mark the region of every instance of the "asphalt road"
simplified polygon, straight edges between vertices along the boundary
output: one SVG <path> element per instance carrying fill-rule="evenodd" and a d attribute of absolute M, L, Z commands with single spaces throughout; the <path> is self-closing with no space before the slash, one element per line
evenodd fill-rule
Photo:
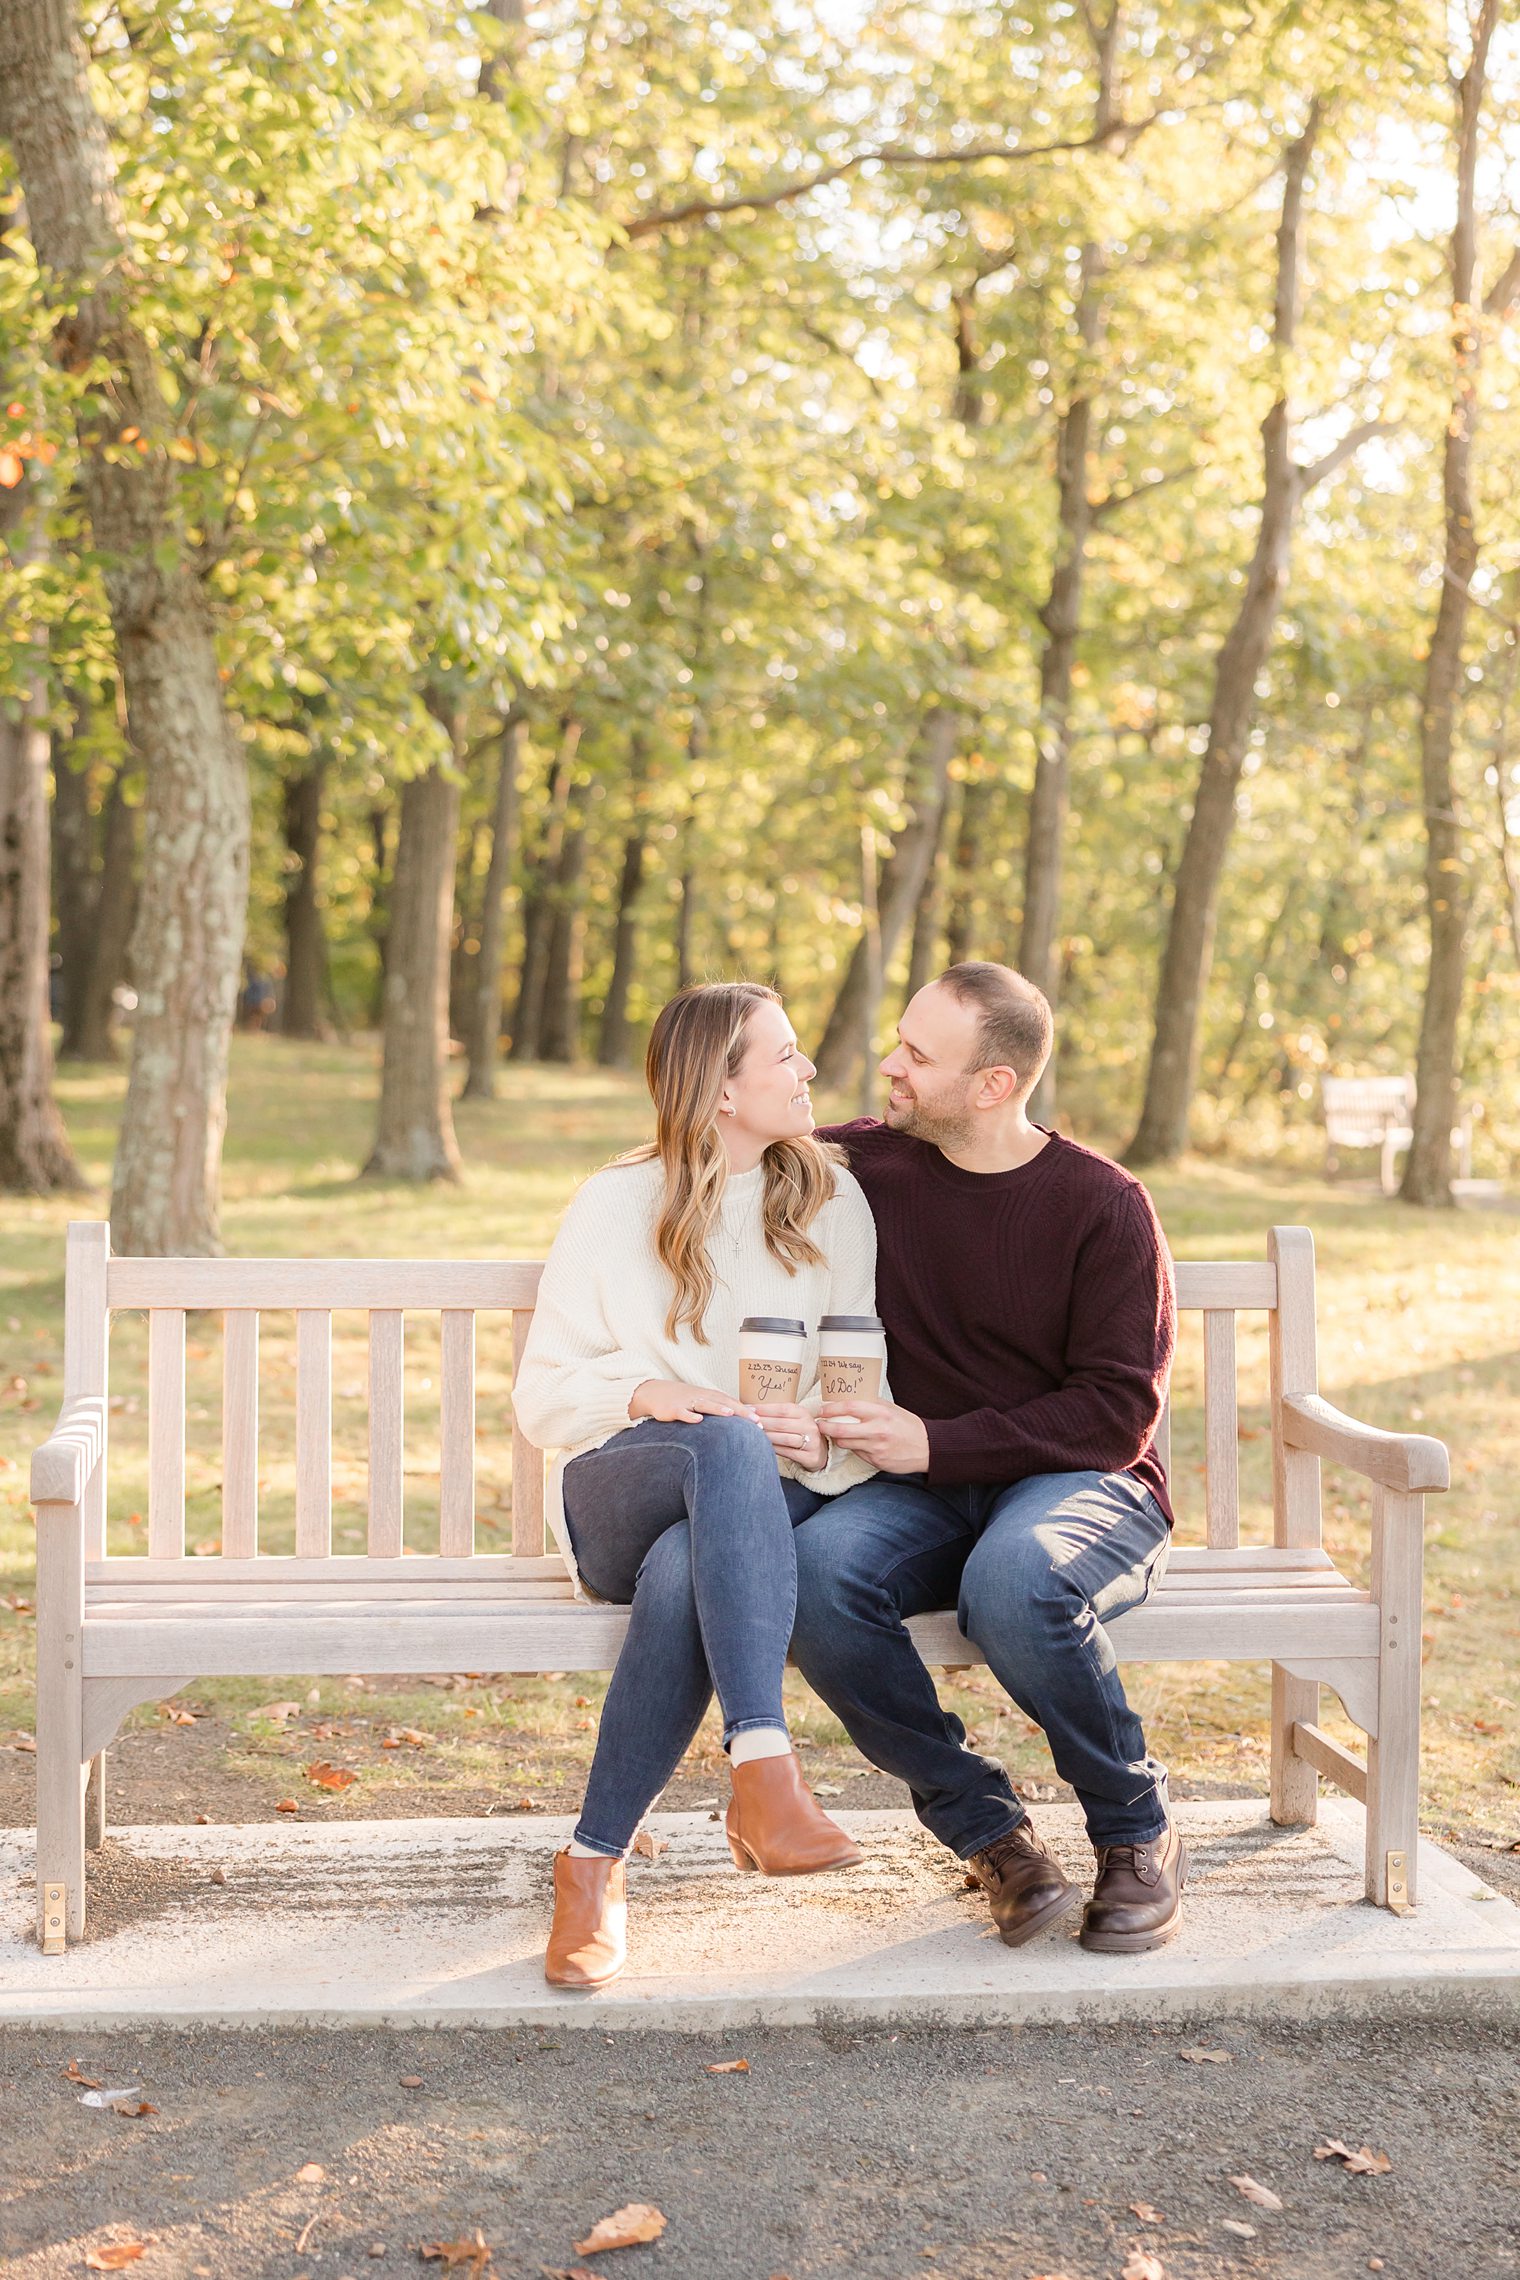
<path fill-rule="evenodd" d="M 1159 2280 L 1203 2280 L 1258 2274 L 1336 2280 L 1380 2269 L 1398 2280 L 1509 2280 L 1520 2271 L 1520 2069 L 1513 2023 L 1179 2028 L 747 2033 L 707 2037 L 565 2033 L 200 2032 L 91 2036 L 0 2032 L 0 2265 L 9 2280 L 86 2272 L 86 2251 L 136 2238 L 146 2252 L 124 2268 L 151 2280 L 394 2280 L 442 2271 L 488 2280 L 487 2267 L 424 2260 L 425 2246 L 483 2235 L 497 2280 L 533 2280 L 578 2268 L 620 2280 L 800 2280 L 816 2274 L 954 2280 Z M 632 2201 L 656 2205 L 668 2221 L 656 2244 L 578 2257 L 573 2245 L 597 2219 Z M 69 2064 L 112 2087 L 136 2087 L 157 2112 L 136 2118 L 84 2108 Z M 1356 2175 L 1313 2151 L 1330 2137 L 1389 2156 L 1387 2172 Z M 1244 2198 L 1231 2176 L 1251 2177 L 1282 2200 L 1277 2212 Z M 1228 2052 L 1223 2062 L 1182 2058 L 1184 2048 Z M 707 2069 L 742 2056 L 748 2072 Z"/>

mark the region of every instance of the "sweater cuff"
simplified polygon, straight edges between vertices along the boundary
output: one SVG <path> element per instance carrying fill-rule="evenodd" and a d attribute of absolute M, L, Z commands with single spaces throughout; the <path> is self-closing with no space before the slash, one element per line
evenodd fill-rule
<path fill-rule="evenodd" d="M 929 1449 L 929 1459 L 924 1478 L 929 1485 L 950 1485 L 992 1481 L 1013 1481 L 1023 1476 L 1014 1452 L 1000 1448 L 995 1454 L 988 1449 L 985 1433 L 974 1416 L 955 1419 L 924 1420 Z"/>

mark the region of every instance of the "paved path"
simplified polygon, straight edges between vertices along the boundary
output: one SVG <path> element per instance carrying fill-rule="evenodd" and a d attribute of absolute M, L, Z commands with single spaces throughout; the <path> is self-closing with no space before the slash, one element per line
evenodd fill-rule
<path fill-rule="evenodd" d="M 0 2021 L 112 2025 L 255 2024 L 714 2029 L 825 2024 L 838 2028 L 1197 2017 L 1395 2015 L 1401 2011 L 1520 2014 L 1520 1913 L 1432 1846 L 1422 1846 L 1422 1905 L 1402 1920 L 1361 1901 L 1361 1809 L 1327 1800 L 1316 1830 L 1277 1831 L 1255 1803 L 1189 1804 L 1177 1810 L 1195 1857 L 1184 1936 L 1152 1956 L 1127 1958 L 1087 1955 L 1069 1929 L 1014 1952 L 1002 1948 L 952 1860 L 903 1813 L 841 1813 L 868 1851 L 861 1869 L 815 1880 L 777 1881 L 734 1874 L 715 1814 L 655 1816 L 666 1849 L 631 1868 L 631 1962 L 623 1981 L 593 1999 L 547 1989 L 539 1967 L 547 1923 L 548 1855 L 570 1823 L 365 1822 L 330 1826 L 125 1829 L 101 1861 L 95 1934 L 62 1958 L 42 1958 L 33 1942 L 30 1848 L 22 1832 L 0 1836 Z M 1075 1876 L 1092 1872 L 1075 1807 L 1043 1807 L 1039 1826 Z"/>
<path fill-rule="evenodd" d="M 0 2262 L 8 2280 L 84 2280 L 84 2253 L 132 2234 L 148 2243 L 137 2280 L 422 2280 L 421 2247 L 483 2233 L 497 2280 L 533 2280 L 578 2266 L 610 2280 L 1018 2280 L 1120 2280 L 1140 2243 L 1169 2280 L 1364 2280 L 1375 2257 L 1389 2280 L 1516 2280 L 1520 2272 L 1520 2087 L 1510 2026 L 1445 2020 L 1420 2024 L 1216 2022 L 1194 2031 L 1139 2025 L 924 2031 L 761 2030 L 694 2037 L 515 2030 L 421 2034 L 295 2029 L 118 2033 L 0 2030 Z M 572 2246 L 598 2218 L 631 2200 L 654 2203 L 669 2221 L 657 2246 L 581 2258 Z M 83 2073 L 140 2088 L 157 2113 L 133 2119 L 86 2109 L 62 2070 L 76 2059 Z M 1329 2136 L 1388 2155 L 1387 2173 L 1355 2176 L 1313 2153 Z M 1231 2176 L 1253 2176 L 1284 2203 L 1275 2213 L 1241 2198 Z M 1227 2054 L 1216 2062 L 1183 2059 L 1197 2045 Z M 744 2056 L 748 2072 L 706 2071 Z"/>

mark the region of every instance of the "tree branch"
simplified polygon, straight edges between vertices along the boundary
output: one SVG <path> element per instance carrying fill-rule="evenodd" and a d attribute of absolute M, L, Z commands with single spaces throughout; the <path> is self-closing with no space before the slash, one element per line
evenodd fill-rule
<path fill-rule="evenodd" d="M 1199 472 L 1196 462 L 1189 462 L 1172 469 L 1164 471 L 1123 491 L 1107 493 L 1102 499 L 1091 502 L 1091 512 L 1094 523 L 1099 523 L 1136 499 L 1147 496 L 1168 485 Z"/>
<path fill-rule="evenodd" d="M 1501 316 L 1506 314 L 1520 294 L 1520 244 L 1516 245 L 1505 266 L 1493 283 L 1483 301 L 1483 311 L 1485 315 Z"/>
<path fill-rule="evenodd" d="M 1330 476 L 1366 442 L 1377 435 L 1394 432 L 1399 423 L 1371 419 L 1356 425 L 1318 461 L 1297 467 L 1296 473 L 1301 495 L 1305 495 Z"/>
<path fill-rule="evenodd" d="M 966 166 L 994 160 L 1027 161 L 1041 156 L 1077 152 L 1116 142 L 1124 149 L 1166 113 L 1156 112 L 1132 123 L 1119 118 L 1101 130 L 1088 135 L 1032 145 L 975 145 L 943 151 L 919 151 L 907 146 L 887 146 L 865 150 L 775 189 L 717 199 L 693 200 L 677 208 L 632 218 L 623 224 L 624 235 L 630 243 L 694 220 L 743 212 L 766 212 L 835 182 L 869 162 L 898 167 Z"/>

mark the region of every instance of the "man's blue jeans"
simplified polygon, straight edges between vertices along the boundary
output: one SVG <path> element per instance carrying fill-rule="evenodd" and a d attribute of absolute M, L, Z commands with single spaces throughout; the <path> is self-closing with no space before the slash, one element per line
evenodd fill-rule
<path fill-rule="evenodd" d="M 793 1653 L 803 1673 L 872 1763 L 906 1782 L 921 1822 L 963 1859 L 998 1840 L 1028 1818 L 1001 1764 L 967 1749 L 962 1721 L 941 1709 L 932 1680 L 903 1623 L 907 1616 L 956 1606 L 961 1629 L 982 1651 L 1001 1685 L 1046 1734 L 1057 1772 L 1077 1792 L 1094 1845 L 1139 1844 L 1159 1837 L 1167 1822 L 1165 1772 L 1147 1753 L 1140 1721 L 1127 1703 L 1104 1623 L 1146 1600 L 1163 1574 L 1170 1538 L 1165 1516 L 1151 1494 L 1128 1475 L 1078 1472 L 1029 1478 L 1011 1486 L 928 1486 L 921 1478 L 880 1475 L 823 1505 L 796 1533 L 799 1593 Z"/>
<path fill-rule="evenodd" d="M 695 1425 L 644 1420 L 567 1465 L 563 1485 L 565 1519 L 579 1569 L 596 1596 L 632 1606 L 629 1628 L 607 1695 L 576 1839 L 597 1852 L 621 1856 L 690 1744 L 716 1688 L 723 1713 L 725 1747 L 735 1734 L 761 1726 L 784 1726 L 782 1679 L 796 1603 L 795 1525 L 820 1499 L 778 1473 L 775 1455 L 760 1426 L 743 1417 L 711 1416 Z"/>

